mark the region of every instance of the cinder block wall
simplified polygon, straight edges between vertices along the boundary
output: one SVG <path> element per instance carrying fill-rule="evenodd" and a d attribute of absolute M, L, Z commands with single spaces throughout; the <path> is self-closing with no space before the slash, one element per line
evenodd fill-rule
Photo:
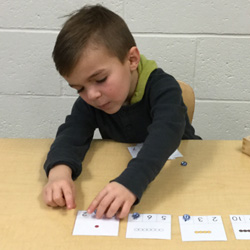
<path fill-rule="evenodd" d="M 196 0 L 190 1 L 182 0 L 172 1 L 168 0 L 154 1 L 144 0 L 124 1 L 120 0 L 114 1 L 106 0 L 99 2 L 123 17 L 134 35 L 141 53 L 157 61 L 158 65 L 178 79 L 189 83 L 194 89 L 196 96 L 196 108 L 193 123 L 198 134 L 205 139 L 240 139 L 250 134 L 250 0 Z M 56 37 L 61 26 L 66 19 L 62 17 L 85 4 L 95 4 L 99 1 L 70 1 L 62 0 L 52 1 L 46 0 L 42 1 L 6 0 L 1 2 L 0 15 L 0 74 L 1 78 L 0 91 L 0 137 L 8 137 L 43 138 L 54 137 L 58 126 L 63 122 L 77 96 L 73 90 L 69 89 L 66 82 L 59 76 L 54 67 L 51 55 Z"/>

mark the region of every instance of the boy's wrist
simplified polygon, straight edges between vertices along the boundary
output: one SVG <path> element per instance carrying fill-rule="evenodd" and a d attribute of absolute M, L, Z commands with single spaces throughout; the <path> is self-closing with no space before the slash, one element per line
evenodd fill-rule
<path fill-rule="evenodd" d="M 62 176 L 66 177 L 70 177 L 70 179 L 72 175 L 72 171 L 70 167 L 66 165 L 60 164 L 55 166 L 50 170 L 48 175 L 48 179 L 54 179 L 52 178 Z"/>

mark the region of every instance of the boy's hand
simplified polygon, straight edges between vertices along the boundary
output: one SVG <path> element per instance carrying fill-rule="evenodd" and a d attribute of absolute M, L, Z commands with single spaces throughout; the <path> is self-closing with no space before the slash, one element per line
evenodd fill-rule
<path fill-rule="evenodd" d="M 96 209 L 96 218 L 102 218 L 104 214 L 107 218 L 112 218 L 115 214 L 117 218 L 121 219 L 127 216 L 128 215 L 132 205 L 133 205 L 136 199 L 136 196 L 124 186 L 116 182 L 111 182 L 100 192 L 92 202 L 89 207 L 88 209 L 88 213 L 93 213 Z"/>
<path fill-rule="evenodd" d="M 48 182 L 45 186 L 43 190 L 43 197 L 44 201 L 48 206 L 55 207 L 62 207 L 66 206 L 68 209 L 72 209 L 76 207 L 75 200 L 75 188 L 74 183 L 71 177 L 72 172 L 70 168 L 68 166 L 64 165 L 60 165 L 56 166 L 50 170 L 48 178 Z"/>

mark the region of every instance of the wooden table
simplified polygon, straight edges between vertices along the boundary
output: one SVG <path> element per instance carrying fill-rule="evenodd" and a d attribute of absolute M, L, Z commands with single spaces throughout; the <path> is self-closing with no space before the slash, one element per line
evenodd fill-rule
<path fill-rule="evenodd" d="M 124 144 L 108 141 L 94 140 L 83 164 L 83 172 L 76 182 L 77 194 L 77 209 L 69 211 L 65 209 L 52 209 L 44 204 L 41 197 L 41 191 L 46 182 L 43 164 L 52 140 L 48 139 L 0 139 L 0 157 L 1 161 L 0 174 L 0 196 L 1 200 L 0 213 L 0 250 L 7 250 L 12 249 L 17 250 L 82 249 L 90 250 L 135 249 L 158 249 L 210 249 L 250 249 L 250 241 L 235 239 L 229 216 L 231 214 L 250 214 L 250 156 L 241 153 L 241 141 L 183 141 L 178 149 L 185 157 L 168 161 L 160 174 L 145 192 L 140 204 L 133 208 L 132 212 L 147 213 L 163 213 L 172 215 L 172 240 L 130 239 L 125 239 L 127 219 L 120 221 L 119 237 L 76 236 L 72 236 L 77 210 L 85 210 L 96 194 L 112 179 L 118 175 L 125 168 L 127 163 L 131 158 L 127 148 L 130 144 Z M 178 220 L 178 216 L 186 213 L 193 215 L 221 215 L 224 225 L 228 241 L 224 242 L 182 242 Z M 189 164 L 185 167 L 180 165 L 184 159 Z"/>

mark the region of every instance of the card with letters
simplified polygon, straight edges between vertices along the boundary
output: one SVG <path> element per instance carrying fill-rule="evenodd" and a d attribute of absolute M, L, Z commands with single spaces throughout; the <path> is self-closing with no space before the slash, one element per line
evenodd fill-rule
<path fill-rule="evenodd" d="M 159 239 L 171 239 L 171 215 L 163 214 L 140 214 L 136 213 L 134 214 L 129 214 L 128 219 L 127 227 L 126 238 L 130 238 Z M 136 214 L 138 216 L 133 216 Z"/>
<path fill-rule="evenodd" d="M 108 219 L 106 218 L 98 219 L 95 217 L 95 213 L 91 214 L 89 214 L 85 211 L 78 211 L 73 231 L 73 235 L 83 235 L 114 236 L 118 236 L 119 228 L 119 220 L 113 217 L 114 218 Z"/>
<path fill-rule="evenodd" d="M 230 218 L 234 232 L 235 236 L 236 239 L 243 240 L 250 240 L 250 215 L 230 215 Z"/>
<path fill-rule="evenodd" d="M 227 241 L 227 239 L 224 228 L 221 216 L 215 215 L 213 216 L 190 216 L 190 218 L 184 220 L 184 216 L 179 216 L 179 221 L 182 239 L 182 241 Z"/>

